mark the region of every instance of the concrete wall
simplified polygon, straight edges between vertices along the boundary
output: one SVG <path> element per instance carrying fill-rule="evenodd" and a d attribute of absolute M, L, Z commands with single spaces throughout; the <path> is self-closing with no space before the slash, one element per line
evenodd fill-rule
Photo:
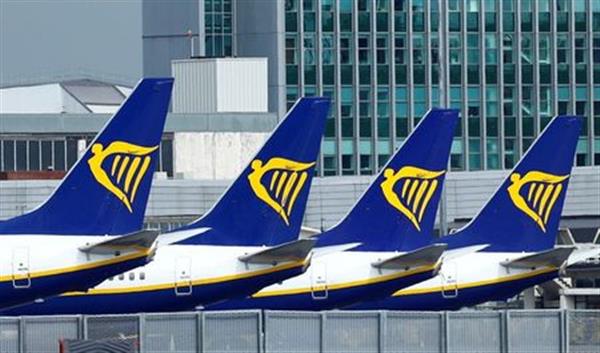
<path fill-rule="evenodd" d="M 189 133 L 175 133 L 173 146 L 174 150 L 174 165 L 175 173 L 180 175 L 187 179 L 203 179 L 216 180 L 229 178 L 240 173 L 264 142 L 270 134 L 264 133 L 211 132 L 193 132 Z"/>

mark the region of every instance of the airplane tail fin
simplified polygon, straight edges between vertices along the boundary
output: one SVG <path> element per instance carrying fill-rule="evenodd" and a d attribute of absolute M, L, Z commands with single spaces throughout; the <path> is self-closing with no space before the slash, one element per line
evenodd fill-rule
<path fill-rule="evenodd" d="M 158 152 L 169 104 L 173 82 L 173 78 L 149 78 L 142 79 L 114 116 L 110 119 L 85 152 L 46 201 L 37 208 L 20 216 L 0 223 L 0 234 L 49 234 L 72 235 L 114 235 L 131 233 L 139 230 L 142 226 L 153 175 L 158 159 Z"/>
<path fill-rule="evenodd" d="M 270 246 L 296 240 L 299 234 L 322 137 L 329 108 L 329 99 L 320 97 L 300 98 L 280 123 L 258 153 L 216 203 L 202 218 L 178 230 L 179 231 L 204 228 L 204 233 L 180 240 L 178 244 L 197 244 L 255 246 L 263 245 Z"/>
<path fill-rule="evenodd" d="M 574 158 L 582 120 L 574 116 L 559 116 L 554 118 L 529 149 L 475 218 L 458 232 L 446 238 L 451 247 L 475 244 L 490 244 L 484 251 L 537 251 L 549 249 L 554 246 Z"/>
<path fill-rule="evenodd" d="M 336 226 L 322 234 L 319 238 L 318 247 L 337 245 L 347 243 L 362 243 L 354 250 L 371 251 L 411 251 L 429 245 L 433 238 L 433 229 L 435 217 L 448 163 L 453 133 L 458 119 L 459 110 L 449 109 L 432 109 L 421 121 L 369 186 L 347 215 Z"/>

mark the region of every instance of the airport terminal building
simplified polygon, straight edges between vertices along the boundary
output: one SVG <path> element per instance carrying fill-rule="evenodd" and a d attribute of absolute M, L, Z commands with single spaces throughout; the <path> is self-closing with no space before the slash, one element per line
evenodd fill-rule
<path fill-rule="evenodd" d="M 144 74 L 149 75 L 170 73 L 170 60 L 189 57 L 191 53 L 200 56 L 268 57 L 269 63 L 269 111 L 282 113 L 301 95 L 327 95 L 335 102 L 323 145 L 321 175 L 354 175 L 371 174 L 381 166 L 429 108 L 444 104 L 461 109 L 462 118 L 453 143 L 451 162 L 453 170 L 487 170 L 510 169 L 552 117 L 558 114 L 578 114 L 586 117 L 578 148 L 576 162 L 578 166 L 600 165 L 600 0 L 447 0 L 437 1 L 409 0 L 199 0 L 173 3 L 143 1 Z M 187 28 L 193 33 L 191 37 L 184 35 Z"/>

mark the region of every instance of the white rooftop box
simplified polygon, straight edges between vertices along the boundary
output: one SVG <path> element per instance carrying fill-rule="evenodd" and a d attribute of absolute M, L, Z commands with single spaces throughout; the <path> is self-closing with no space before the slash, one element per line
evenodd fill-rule
<path fill-rule="evenodd" d="M 176 113 L 206 113 L 229 112 L 268 112 L 268 83 L 267 58 L 193 58 L 195 59 L 177 60 L 172 61 L 172 73 L 175 79 L 172 102 L 172 110 Z"/>

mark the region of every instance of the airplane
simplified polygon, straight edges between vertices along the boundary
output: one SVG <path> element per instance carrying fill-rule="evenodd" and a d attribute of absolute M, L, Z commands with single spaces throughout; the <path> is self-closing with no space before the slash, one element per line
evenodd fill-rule
<path fill-rule="evenodd" d="M 360 301 L 385 297 L 400 289 L 430 278 L 437 273 L 445 245 L 429 244 L 429 233 L 433 231 L 434 221 L 446 171 L 454 128 L 458 119 L 458 110 L 448 109 L 434 109 L 427 113 L 403 144 L 375 178 L 347 215 L 336 225 L 320 234 L 314 249 L 311 267 L 304 274 L 265 288 L 250 297 L 225 301 L 207 306 L 207 310 L 266 309 L 281 310 L 319 310 L 340 308 Z"/>
<path fill-rule="evenodd" d="M 193 310 L 198 306 L 228 298 L 248 296 L 266 286 L 303 273 L 310 264 L 310 253 L 315 241 L 310 239 L 298 239 L 330 103 L 326 97 L 300 98 L 280 123 L 258 153 L 208 212 L 197 220 L 177 230 L 159 235 L 155 258 L 147 265 L 111 278 L 86 292 L 73 292 L 28 305 L 1 312 L 0 315 L 98 314 Z"/>
<path fill-rule="evenodd" d="M 132 93 L 98 134 L 84 153 L 45 202 L 36 208 L 17 217 L 0 222 L 0 308 L 4 309 L 68 291 L 84 291 L 110 277 L 145 264 L 152 259 L 157 231 L 140 231 L 143 225 L 143 219 L 154 172 L 158 159 L 158 150 L 167 114 L 173 82 L 173 78 L 148 78 L 140 81 Z"/>
<path fill-rule="evenodd" d="M 527 288 L 557 278 L 564 267 L 599 253 L 598 249 L 553 248 L 555 243 L 581 125 L 581 120 L 574 116 L 559 116 L 553 119 L 477 215 L 463 228 L 452 234 L 429 241 L 447 244 L 449 250 L 477 244 L 488 244 L 486 248 L 478 252 L 470 253 L 444 262 L 438 276 L 398 291 L 388 298 L 353 305 L 348 309 L 359 310 L 381 309 L 400 310 L 456 310 L 490 301 L 502 301 L 512 298 Z"/>

